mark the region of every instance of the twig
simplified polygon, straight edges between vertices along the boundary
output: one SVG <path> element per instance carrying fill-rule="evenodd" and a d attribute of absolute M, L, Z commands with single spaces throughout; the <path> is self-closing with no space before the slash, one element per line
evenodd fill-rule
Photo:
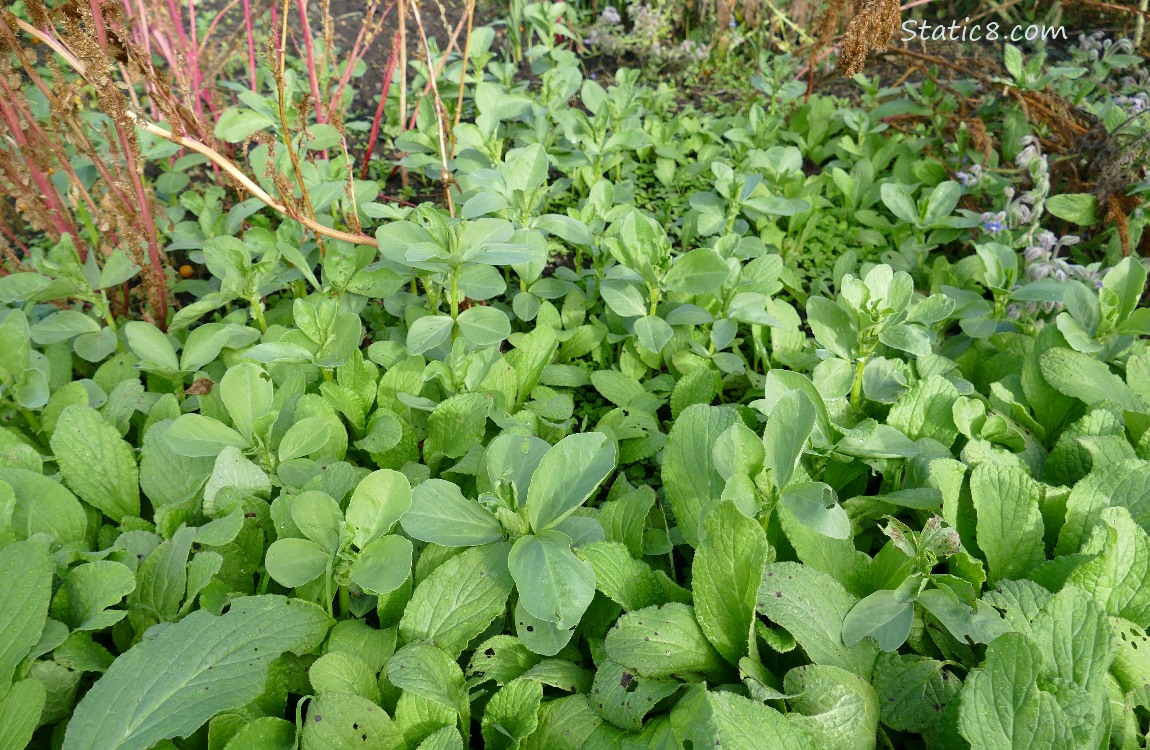
<path fill-rule="evenodd" d="M 288 127 L 285 104 L 285 98 L 286 94 L 284 86 L 285 77 L 286 43 L 289 14 L 289 0 L 283 0 L 283 15 L 280 40 L 280 45 L 278 51 L 278 72 L 276 80 L 278 95 L 278 110 L 284 139 L 297 181 L 310 219 L 315 223 L 315 213 L 305 183 L 298 155 L 293 145 L 291 133 Z M 321 257 L 325 255 L 326 250 L 321 237 L 316 237 Z"/>
<path fill-rule="evenodd" d="M 470 45 L 472 34 L 475 0 L 469 0 L 467 8 L 467 31 L 462 52 L 462 62 L 457 100 L 451 131 L 451 154 L 454 158 L 456 141 L 454 133 L 460 122 L 463 105 Z"/>
<path fill-rule="evenodd" d="M 327 227 L 307 217 L 297 215 L 284 204 L 278 201 L 265 191 L 232 162 L 209 146 L 193 139 L 164 129 L 129 108 L 125 113 L 134 125 L 154 135 L 200 154 L 226 172 L 255 197 L 272 209 L 291 219 L 299 222 L 318 234 L 354 244 L 378 247 L 377 241 L 370 236 L 353 234 Z M 13 19 L 20 28 L 43 43 L 59 55 L 79 74 L 87 79 L 86 66 L 69 50 L 51 36 L 40 31 L 20 19 Z"/>
<path fill-rule="evenodd" d="M 412 8 L 416 23 L 420 33 L 427 61 L 433 95 L 436 116 L 441 158 L 441 178 L 444 188 L 445 203 L 450 216 L 454 218 L 454 208 L 450 188 L 452 179 L 448 164 L 448 153 L 447 149 L 443 106 L 436 81 L 437 76 L 432 72 L 434 68 L 426 35 L 419 11 L 418 3 L 413 3 Z"/>

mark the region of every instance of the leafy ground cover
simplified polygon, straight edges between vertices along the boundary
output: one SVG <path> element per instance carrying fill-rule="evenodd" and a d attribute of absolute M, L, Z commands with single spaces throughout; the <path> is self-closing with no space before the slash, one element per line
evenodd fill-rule
<path fill-rule="evenodd" d="M 45 190 L 16 202 L 0 292 L 0 749 L 127 750 L 578 748 L 1144 748 L 1150 726 L 1150 311 L 1146 308 L 1144 138 L 1146 70 L 1130 44 L 1085 37 L 1061 58 L 1009 46 L 997 76 L 888 86 L 861 75 L 854 102 L 809 92 L 789 55 L 762 55 L 744 101 L 714 112 L 683 105 L 676 90 L 627 69 L 593 80 L 572 50 L 564 8 L 522 7 L 528 77 L 489 27 L 476 27 L 458 55 L 424 44 L 411 79 L 382 96 L 382 133 L 401 157 L 353 160 L 347 134 L 371 132 L 370 116 L 338 109 L 353 100 L 354 65 L 328 72 L 300 59 L 240 60 L 224 90 L 177 105 L 180 92 L 148 77 L 130 92 L 185 123 L 167 127 L 102 89 L 95 108 L 78 109 L 45 83 L 55 77 L 80 93 L 115 67 L 76 34 L 106 21 L 113 49 L 122 17 L 81 14 L 73 29 L 33 2 L 0 31 L 37 38 L 53 57 L 13 44 L 3 53 L 27 107 L 0 102 L 12 134 L 4 190 L 19 196 L 18 175 Z M 436 199 L 418 204 L 380 192 L 394 172 Z M 132 216 L 106 207 L 135 194 L 143 201 Z M 39 160 L 19 145 L 56 144 Z"/>

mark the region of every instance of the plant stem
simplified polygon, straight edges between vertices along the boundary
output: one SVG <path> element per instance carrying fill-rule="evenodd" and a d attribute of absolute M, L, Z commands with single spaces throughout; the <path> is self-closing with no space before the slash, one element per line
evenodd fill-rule
<path fill-rule="evenodd" d="M 474 17 L 475 0 L 469 0 L 467 8 L 467 31 L 462 52 L 462 60 L 458 96 L 452 125 L 451 138 L 452 145 L 451 152 L 453 158 L 455 151 L 455 142 L 454 131 L 459 125 L 462 111 L 471 37 Z"/>
<path fill-rule="evenodd" d="M 857 363 L 854 381 L 851 392 L 850 400 L 850 404 L 853 410 L 859 411 L 861 407 L 862 386 L 863 382 L 863 375 L 866 362 L 866 357 L 860 357 Z"/>
<path fill-rule="evenodd" d="M 350 597 L 348 587 L 345 585 L 341 585 L 338 590 L 339 606 L 339 615 L 340 619 L 346 619 L 349 617 L 350 601 Z"/>
<path fill-rule="evenodd" d="M 283 15 L 278 53 L 278 73 L 276 82 L 278 93 L 278 110 L 283 137 L 307 211 L 309 218 L 315 223 L 315 215 L 305 183 L 298 155 L 293 145 L 291 133 L 288 127 L 285 102 L 286 93 L 284 88 L 286 51 L 286 44 L 289 15 L 289 0 L 283 0 Z M 322 238 L 317 236 L 317 240 L 321 258 L 325 255 L 326 251 Z"/>
<path fill-rule="evenodd" d="M 450 297 L 449 301 L 452 320 L 457 319 L 459 314 L 459 307 L 458 288 L 459 276 L 457 272 L 452 272 L 450 283 Z"/>

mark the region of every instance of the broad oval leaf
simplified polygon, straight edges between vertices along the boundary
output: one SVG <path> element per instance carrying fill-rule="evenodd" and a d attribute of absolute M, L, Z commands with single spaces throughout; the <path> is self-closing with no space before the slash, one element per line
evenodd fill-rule
<path fill-rule="evenodd" d="M 354 583 L 367 593 L 377 595 L 387 594 L 403 585 L 411 571 L 412 553 L 412 543 L 404 537 L 393 535 L 387 535 L 371 542 L 364 547 L 351 565 L 349 576 Z"/>
<path fill-rule="evenodd" d="M 388 469 L 373 472 L 361 480 L 352 494 L 345 516 L 354 529 L 353 541 L 361 550 L 372 541 L 389 532 L 395 524 L 410 509 L 412 502 L 412 491 L 407 477 L 399 472 Z"/>
<path fill-rule="evenodd" d="M 288 588 L 301 586 L 323 575 L 331 561 L 332 555 L 310 539 L 289 538 L 276 540 L 268 548 L 265 560 L 265 566 L 269 575 L 278 583 Z"/>
<path fill-rule="evenodd" d="M 413 538 L 446 546 L 475 546 L 498 540 L 502 537 L 502 528 L 498 519 L 476 501 L 464 497 L 458 486 L 443 479 L 430 479 L 419 484 L 412 491 L 411 507 L 402 517 L 401 524 L 405 532 Z"/>
<path fill-rule="evenodd" d="M 542 459 L 532 478 L 527 497 L 531 527 L 537 532 L 553 527 L 586 501 L 615 468 L 616 451 L 614 442 L 602 433 L 579 433 L 567 436 L 554 445 Z"/>
<path fill-rule="evenodd" d="M 228 612 L 219 617 L 200 609 L 132 647 L 118 658 L 79 703 L 68 725 L 63 750 L 145 750 L 165 739 L 189 736 L 218 712 L 244 706 L 264 692 L 270 662 L 285 652 L 305 653 L 320 644 L 332 622 L 318 606 L 296 599 L 269 595 L 234 599 Z"/>
<path fill-rule="evenodd" d="M 119 432 L 96 411 L 85 405 L 72 404 L 61 414 L 51 438 L 51 446 L 65 481 L 79 497 L 118 523 L 126 516 L 138 516 L 140 512 L 138 469 L 132 447 L 120 437 Z"/>
<path fill-rule="evenodd" d="M 224 448 L 230 446 L 241 449 L 249 447 L 249 443 L 241 434 L 219 421 L 199 414 L 183 414 L 174 420 L 168 429 L 165 438 L 175 454 L 188 457 L 217 457 Z"/>
<path fill-rule="evenodd" d="M 511 575 L 515 579 L 521 602 L 528 612 L 540 619 L 555 623 L 559 629 L 569 629 L 577 624 L 595 595 L 595 574 L 590 564 L 578 558 L 571 549 L 570 537 L 555 531 L 546 531 L 535 535 L 524 536 L 516 542 L 510 554 L 508 563 Z"/>

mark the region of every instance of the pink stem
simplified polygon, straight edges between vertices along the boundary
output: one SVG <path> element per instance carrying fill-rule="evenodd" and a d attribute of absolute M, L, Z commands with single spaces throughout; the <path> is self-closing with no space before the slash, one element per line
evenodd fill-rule
<path fill-rule="evenodd" d="M 202 89 L 202 73 L 200 69 L 198 36 L 195 0 L 187 0 L 189 12 L 189 26 L 191 37 L 191 47 L 185 52 L 190 59 L 192 70 L 192 90 L 196 115 L 203 116 L 201 99 L 206 99 L 206 94 Z"/>
<path fill-rule="evenodd" d="M 297 0 L 297 5 L 301 20 L 302 33 L 304 40 L 310 85 L 316 111 L 317 122 L 322 124 L 325 120 L 320 95 L 316 66 L 313 51 L 312 40 L 307 13 L 308 0 Z"/>
<path fill-rule="evenodd" d="M 375 32 L 365 42 L 366 27 L 360 29 L 360 31 L 353 46 L 343 73 L 340 78 L 334 93 L 330 100 L 333 105 L 338 105 L 342 98 L 344 90 L 348 84 L 355 68 L 366 53 L 375 37 Z M 380 20 L 381 25 L 395 6 L 394 0 L 385 8 Z"/>
<path fill-rule="evenodd" d="M 250 0 L 243 0 L 243 4 L 248 48 L 248 58 L 251 87 L 253 92 L 257 92 L 257 84 L 256 63 L 252 16 L 250 6 Z"/>
<path fill-rule="evenodd" d="M 361 179 L 367 179 L 368 166 L 379 134 L 391 83 L 398 60 L 398 45 L 393 42 L 392 49 L 387 68 L 384 75 L 381 96 L 373 119 L 363 164 L 361 170 Z"/>

